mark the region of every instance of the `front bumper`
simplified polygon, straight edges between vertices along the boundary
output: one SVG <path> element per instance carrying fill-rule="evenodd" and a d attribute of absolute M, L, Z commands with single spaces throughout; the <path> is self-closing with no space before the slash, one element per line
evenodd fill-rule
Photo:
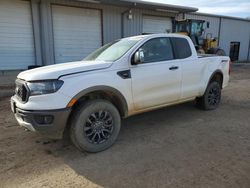
<path fill-rule="evenodd" d="M 68 121 L 69 116 L 72 109 L 68 108 L 55 110 L 41 110 L 37 111 L 33 110 L 24 110 L 16 107 L 15 105 L 15 101 L 11 99 L 11 108 L 19 125 L 24 127 L 31 131 L 36 132 L 46 137 L 54 139 L 60 139 L 63 137 L 63 133 Z M 46 121 L 43 119 L 47 118 Z"/>

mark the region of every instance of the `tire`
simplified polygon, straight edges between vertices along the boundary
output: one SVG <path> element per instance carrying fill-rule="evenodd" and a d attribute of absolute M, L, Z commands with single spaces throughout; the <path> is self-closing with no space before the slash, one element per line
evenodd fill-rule
<path fill-rule="evenodd" d="M 220 56 L 225 56 L 226 54 L 224 50 L 219 48 L 210 48 L 207 53 L 210 54 L 214 54 Z"/>
<path fill-rule="evenodd" d="M 226 54 L 224 50 L 220 49 L 218 49 L 215 54 L 219 56 L 225 56 Z"/>
<path fill-rule="evenodd" d="M 117 138 L 120 130 L 121 124 L 121 120 L 120 115 L 117 109 L 113 104 L 108 101 L 100 99 L 94 99 L 96 100 L 91 100 L 79 106 L 77 110 L 75 111 L 71 121 L 70 137 L 73 143 L 76 147 L 82 151 L 85 151 L 94 153 L 99 152 L 105 150 L 113 145 Z"/>
<path fill-rule="evenodd" d="M 211 82 L 210 82 L 203 96 L 196 99 L 196 103 L 197 107 L 198 107 L 204 110 L 215 110 L 219 106 L 221 99 L 221 87 L 219 83 L 215 81 Z"/>

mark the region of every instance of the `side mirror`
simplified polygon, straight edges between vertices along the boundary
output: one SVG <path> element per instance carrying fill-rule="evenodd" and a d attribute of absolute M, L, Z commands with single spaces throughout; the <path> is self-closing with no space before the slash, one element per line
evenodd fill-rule
<path fill-rule="evenodd" d="M 144 52 L 142 50 L 138 50 L 134 55 L 133 64 L 136 64 L 134 65 L 139 64 L 144 62 Z"/>

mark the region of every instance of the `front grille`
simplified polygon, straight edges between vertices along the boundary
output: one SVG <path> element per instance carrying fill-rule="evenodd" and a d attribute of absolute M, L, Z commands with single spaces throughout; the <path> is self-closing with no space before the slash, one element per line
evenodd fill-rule
<path fill-rule="evenodd" d="M 26 86 L 24 81 L 18 79 L 17 81 L 16 79 L 16 86 L 15 93 L 18 98 L 23 102 L 26 102 L 28 98 L 28 90 Z"/>

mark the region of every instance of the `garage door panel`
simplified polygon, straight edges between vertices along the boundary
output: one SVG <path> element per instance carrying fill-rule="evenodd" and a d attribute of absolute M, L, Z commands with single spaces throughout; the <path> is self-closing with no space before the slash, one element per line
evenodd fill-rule
<path fill-rule="evenodd" d="M 99 32 L 97 33 L 90 33 L 94 31 L 92 30 L 83 31 L 79 33 L 79 31 L 75 31 L 71 32 L 70 30 L 66 30 L 62 31 L 55 30 L 56 33 L 57 31 L 58 36 L 53 37 L 56 39 L 59 39 L 66 40 L 73 39 L 78 40 L 82 38 L 77 39 L 79 38 L 76 38 L 80 35 L 79 34 L 83 36 L 89 36 L 96 37 L 100 38 L 100 34 Z M 88 39 L 90 40 L 93 38 Z"/>
<path fill-rule="evenodd" d="M 4 47 L 6 46 L 7 48 L 8 45 L 23 44 L 23 46 L 31 47 L 29 46 L 31 46 L 33 41 L 28 39 L 31 37 L 13 37 L 11 38 L 12 40 L 9 39 L 7 35 L 5 38 L 1 39 L 1 43 L 0 47 L 2 45 Z M 14 48 L 16 47 L 14 46 L 10 46 Z"/>
<path fill-rule="evenodd" d="M 96 21 L 91 19 L 94 17 L 98 17 L 101 15 L 98 13 L 96 14 L 92 11 L 99 11 L 97 10 L 91 10 L 91 11 L 93 15 L 89 16 L 86 11 L 85 14 L 83 14 L 79 13 L 79 15 L 75 15 L 74 16 L 75 12 L 73 14 L 68 12 L 68 11 L 66 10 L 60 10 L 66 12 L 67 12 L 69 13 L 66 15 L 71 17 L 66 17 L 65 19 L 61 18 L 56 18 L 55 21 L 59 22 L 70 21 L 70 24 L 75 24 L 79 23 L 79 19 L 80 19 L 83 24 L 84 23 L 91 21 L 95 21 L 92 23 L 97 23 L 97 21 L 95 22 Z M 61 13 L 63 14 L 58 14 L 58 16 L 60 16 L 65 17 L 65 13 Z M 73 7 L 67 7 L 66 9 L 72 8 Z M 75 9 L 82 9 L 80 8 L 73 8 Z M 81 20 L 82 18 L 83 16 L 84 18 L 84 20 Z"/>
<path fill-rule="evenodd" d="M 29 8 L 28 10 L 27 7 L 31 8 L 28 1 L 24 2 L 21 1 L 23 0 L 12 0 L 10 1 L 6 0 L 2 0 L 0 1 L 0 5 L 2 8 L 0 14 L 0 16 L 5 16 L 0 20 L 7 21 L 10 19 L 14 19 L 13 21 L 17 23 L 19 23 L 16 21 L 23 21 L 24 18 L 27 18 L 28 15 L 29 17 L 31 13 Z M 5 17 L 6 13 L 13 13 L 8 15 L 10 16 L 6 17 Z M 20 3 L 24 6 L 19 6 L 19 4 Z M 8 7 L 12 7 L 13 8 L 8 8 Z M 17 18 L 16 15 L 19 15 Z M 29 21 L 26 22 L 29 23 Z"/>
<path fill-rule="evenodd" d="M 0 70 L 8 70 L 27 69 L 28 65 L 33 65 L 35 62 L 35 55 L 33 33 L 32 22 L 30 2 L 29 1 L 13 0 L 11 1 L 7 0 L 1 0 L 0 3 L 0 57 L 1 55 L 0 62 Z"/>
<path fill-rule="evenodd" d="M 92 44 L 96 42 L 96 40 L 91 40 L 87 41 L 84 39 L 78 40 L 73 38 L 69 39 L 58 38 L 55 40 L 60 40 L 60 43 L 64 45 L 71 45 L 71 46 L 73 49 L 75 45 L 76 46 L 91 45 L 95 47 L 100 45 L 98 44 Z M 73 47 L 72 44 L 73 43 L 75 42 L 74 46 Z M 100 36 L 96 36 L 97 38 Z"/>
<path fill-rule="evenodd" d="M 172 23 L 171 18 L 167 17 L 148 16 L 147 16 L 143 16 L 143 33 L 165 33 L 169 30 L 172 31 Z"/>
<path fill-rule="evenodd" d="M 65 32 L 77 33 L 82 31 L 82 33 L 89 33 L 93 31 L 93 28 L 98 28 L 100 27 L 99 24 L 94 25 L 88 24 L 87 23 L 82 25 L 85 25 L 85 27 L 81 27 L 79 26 L 78 28 L 74 28 L 77 25 L 71 25 L 73 26 L 68 25 L 69 28 L 65 28 L 63 27 L 54 29 L 54 31 L 59 32 L 63 32 L 61 33 Z M 87 27 L 86 29 L 86 25 L 88 25 L 88 29 Z M 71 26 L 72 28 L 70 28 Z M 66 34 L 68 34 L 66 33 L 64 33 Z M 94 34 L 93 32 L 92 34 Z M 69 34 L 71 33 L 68 33 Z"/>
<path fill-rule="evenodd" d="M 26 59 L 29 55 L 22 54 L 21 53 L 18 59 L 18 60 L 25 61 Z M 15 57 L 8 57 L 9 59 L 8 63 L 17 63 L 17 64 L 20 62 L 17 62 Z M 1 56 L 1 58 L 5 58 L 8 55 L 4 55 L 0 54 Z M 10 55 L 12 54 L 7 54 Z M 34 56 L 29 56 L 32 57 Z"/>
<path fill-rule="evenodd" d="M 63 26 L 58 26 L 57 30 L 58 29 L 66 31 L 70 30 L 73 31 L 78 31 L 84 29 L 84 31 L 90 31 L 91 29 L 91 32 L 93 28 L 101 27 L 100 26 L 101 23 L 100 22 L 96 23 L 89 23 L 92 21 L 90 20 L 85 22 L 71 23 L 70 23 L 66 25 L 70 28 L 66 28 L 62 25 Z M 78 26 L 76 29 L 75 26 L 78 25 Z M 85 26 L 88 25 L 88 27 Z M 69 20 L 68 22 L 70 22 Z"/>
<path fill-rule="evenodd" d="M 89 54 L 94 50 L 100 47 L 102 43 L 101 32 L 101 12 L 98 10 L 71 7 L 52 5 L 53 28 L 54 36 L 55 60 L 56 63 L 62 63 L 72 61 L 76 61 L 81 60 Z"/>
<path fill-rule="evenodd" d="M 8 22 L 0 22 L 1 26 L 2 26 L 1 31 L 6 29 L 8 28 L 12 29 L 10 28 L 15 28 L 19 27 L 17 28 L 22 29 L 26 31 L 26 29 L 28 33 L 32 33 L 32 30 L 29 29 L 32 29 L 32 25 L 28 25 L 32 23 L 30 22 L 26 22 L 28 23 L 22 22 L 22 24 L 18 23 L 11 23 L 10 25 L 10 21 Z M 10 32 L 12 31 L 10 30 L 9 30 Z"/>
<path fill-rule="evenodd" d="M 79 50 L 73 49 L 67 48 L 69 49 L 64 49 L 66 50 L 61 52 L 65 55 L 64 56 L 70 57 L 68 56 L 75 57 L 77 56 L 78 58 L 80 52 L 82 56 L 82 54 L 84 54 L 89 55 Z M 91 49 L 94 50 L 96 49 Z M 80 60 L 83 58 L 79 59 Z"/>

